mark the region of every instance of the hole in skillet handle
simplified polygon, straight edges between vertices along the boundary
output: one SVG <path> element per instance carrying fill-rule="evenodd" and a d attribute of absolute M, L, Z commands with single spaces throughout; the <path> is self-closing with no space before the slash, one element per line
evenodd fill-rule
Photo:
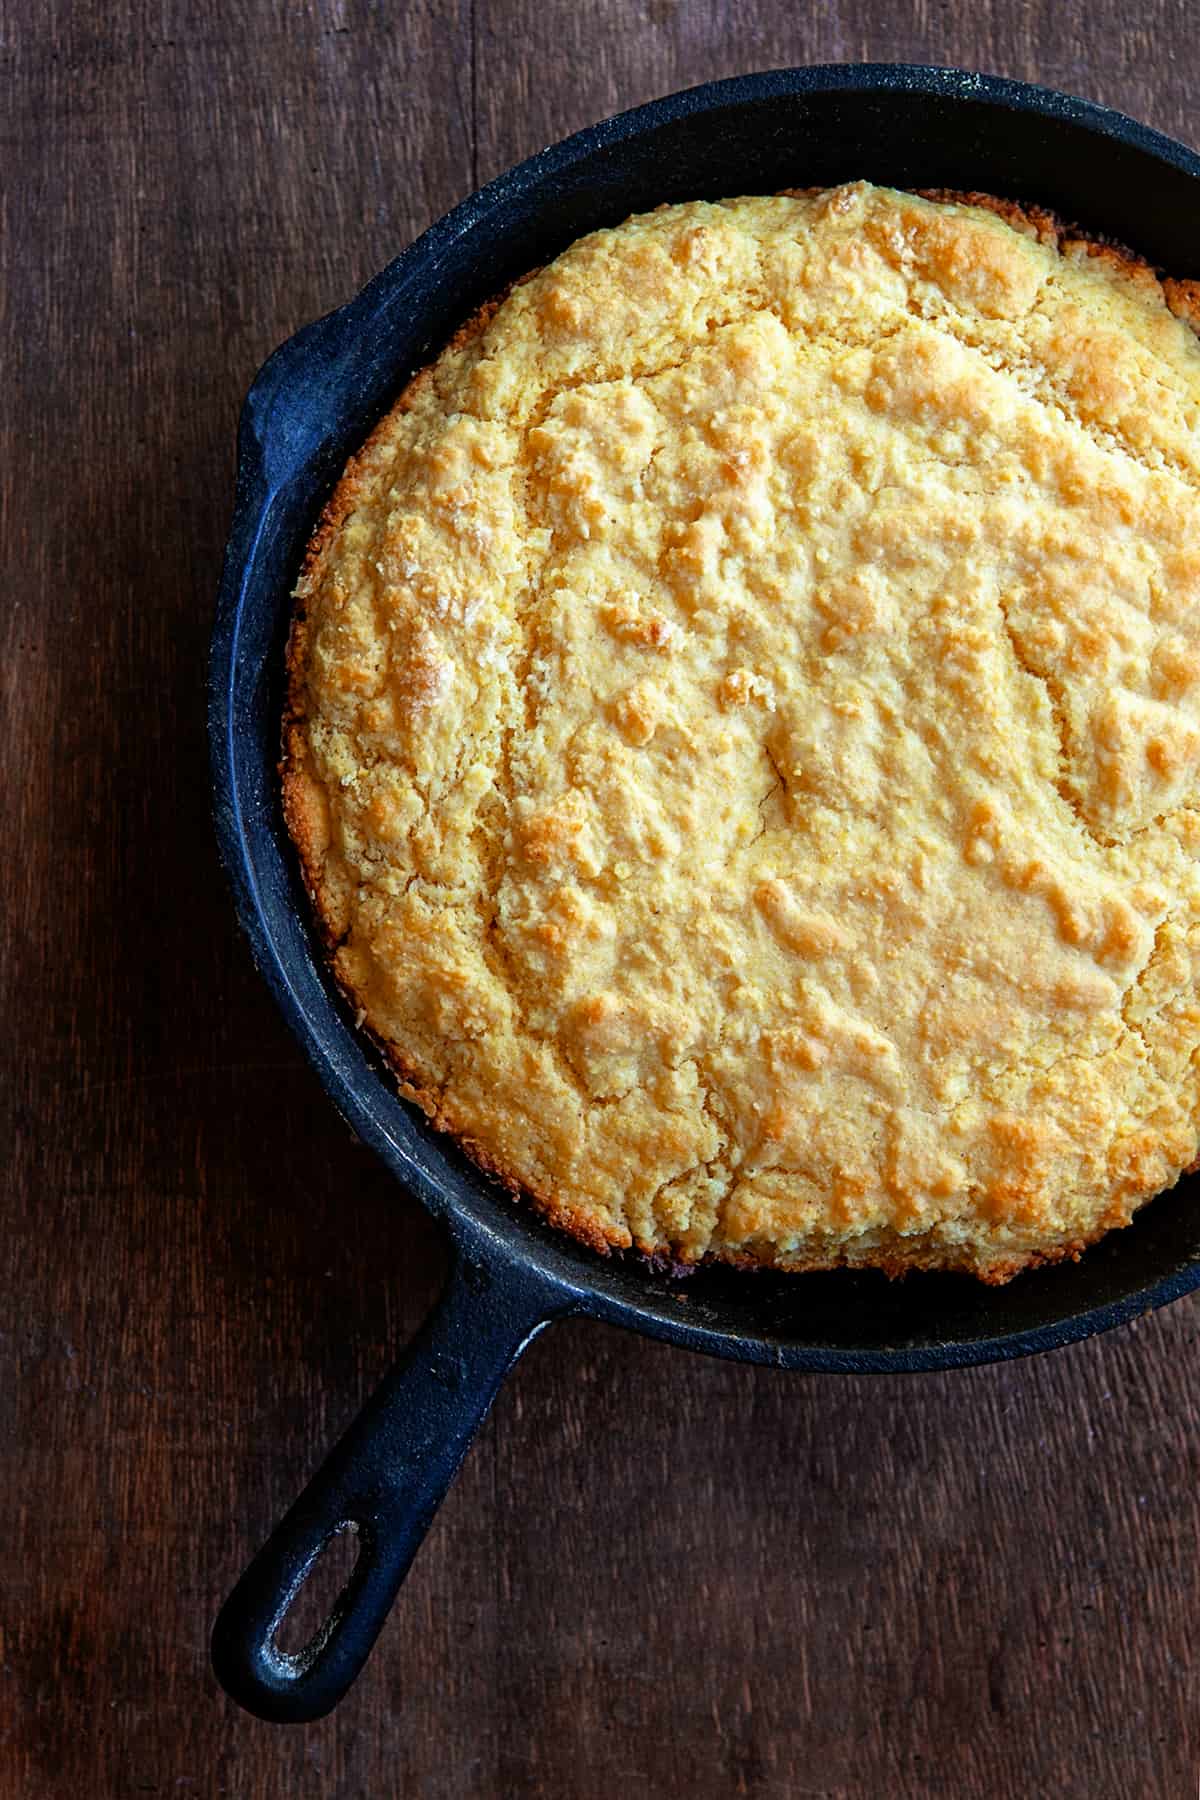
<path fill-rule="evenodd" d="M 322 1718 L 342 1698 L 364 1665 L 417 1550 L 504 1376 L 540 1329 L 570 1308 L 570 1296 L 539 1275 L 512 1263 L 492 1266 L 485 1289 L 468 1278 L 457 1261 L 441 1300 L 404 1354 L 250 1564 L 223 1605 L 213 1630 L 212 1660 L 217 1679 L 235 1701 L 261 1718 L 285 1724 Z M 287 1650 L 286 1618 L 332 1540 L 352 1527 L 359 1552 L 350 1577 L 301 1650 Z"/>
<path fill-rule="evenodd" d="M 282 1657 L 302 1661 L 313 1655 L 330 1619 L 342 1610 L 363 1550 L 363 1539 L 358 1521 L 346 1520 L 339 1523 L 313 1559 L 274 1633 L 273 1648 Z"/>

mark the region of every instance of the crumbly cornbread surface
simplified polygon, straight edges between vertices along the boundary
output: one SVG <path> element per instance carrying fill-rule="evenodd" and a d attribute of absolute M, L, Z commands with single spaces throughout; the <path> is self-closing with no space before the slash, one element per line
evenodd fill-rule
<path fill-rule="evenodd" d="M 672 206 L 582 239 L 477 319 L 408 390 L 345 475 L 297 587 L 284 772 L 286 810 L 343 984 L 413 1097 L 484 1164 L 592 1244 L 805 1268 L 843 1264 L 963 1267 L 997 1281 L 1030 1261 L 1072 1254 L 1174 1179 L 1197 1154 L 1200 1107 L 1200 346 L 1183 320 L 1188 296 L 1120 255 L 1069 239 L 1044 217 L 929 200 L 859 184 L 825 193 Z"/>

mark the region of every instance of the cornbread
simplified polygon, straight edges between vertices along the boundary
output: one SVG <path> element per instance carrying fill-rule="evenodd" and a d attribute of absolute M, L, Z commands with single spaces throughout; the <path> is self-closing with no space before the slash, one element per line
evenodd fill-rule
<path fill-rule="evenodd" d="M 482 1165 L 593 1246 L 784 1267 L 961 1268 L 996 1282 L 1035 1262 L 1073 1255 L 1175 1179 L 1197 1156 L 1200 1079 L 1200 346 L 1188 322 L 1194 292 L 1035 213 L 976 197 L 917 197 L 860 183 L 830 191 L 671 206 L 586 237 L 481 313 L 408 387 L 335 490 L 296 590 L 284 759 L 285 809 L 341 984 L 413 1099 Z"/>

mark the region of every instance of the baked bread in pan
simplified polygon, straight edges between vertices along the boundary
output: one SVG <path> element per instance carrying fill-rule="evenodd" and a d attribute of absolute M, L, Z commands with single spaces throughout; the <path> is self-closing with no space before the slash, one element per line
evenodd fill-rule
<path fill-rule="evenodd" d="M 980 196 L 914 196 L 859 183 L 829 191 L 670 206 L 584 238 L 481 312 L 412 383 L 344 473 L 314 537 L 296 592 L 284 734 L 284 807 L 340 983 L 411 1097 L 482 1166 L 596 1249 L 631 1246 L 674 1263 L 961 1268 L 1000 1282 L 1028 1264 L 1076 1255 L 1196 1158 L 1200 1105 L 1200 346 L 1188 322 L 1194 291 L 1040 213 Z"/>

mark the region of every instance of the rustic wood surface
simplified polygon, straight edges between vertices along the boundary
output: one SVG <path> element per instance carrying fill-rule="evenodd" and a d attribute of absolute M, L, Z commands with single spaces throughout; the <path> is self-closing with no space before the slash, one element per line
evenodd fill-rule
<path fill-rule="evenodd" d="M 137 1796 L 556 1796 L 1068 1797 L 1195 1796 L 1200 1765 L 1200 1299 L 1045 1360 L 946 1376 L 820 1381 L 703 1361 L 582 1323 L 543 1337 L 508 1386 L 436 1524 L 367 1674 L 338 1715 L 306 1730 L 271 1728 L 243 1715 L 215 1688 L 205 1646 L 214 1609 L 240 1566 L 431 1302 L 444 1262 L 434 1229 L 341 1126 L 270 1005 L 232 923 L 208 828 L 202 686 L 206 641 L 228 513 L 236 410 L 257 365 L 280 339 L 341 299 L 474 184 L 572 128 L 648 97 L 724 73 L 818 59 L 911 59 L 995 69 L 1089 94 L 1194 140 L 1200 57 L 1188 1 L 861 0 L 807 7 L 780 0 L 296 0 L 10 3 L 0 21 L 3 78 L 2 638 L 4 1046 L 0 1255 L 0 1796 Z"/>

